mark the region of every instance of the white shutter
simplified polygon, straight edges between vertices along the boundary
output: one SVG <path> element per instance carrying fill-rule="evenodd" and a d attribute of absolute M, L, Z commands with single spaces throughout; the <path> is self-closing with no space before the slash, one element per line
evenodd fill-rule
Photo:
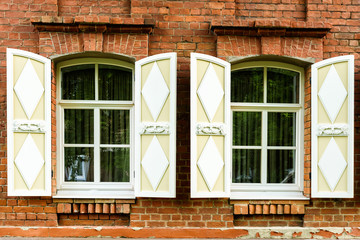
<path fill-rule="evenodd" d="M 311 159 L 312 163 L 311 176 L 311 194 L 313 198 L 353 198 L 354 166 L 354 56 L 342 56 L 325 60 L 312 65 L 311 89 L 312 107 L 311 119 L 312 123 L 312 138 Z"/>
<path fill-rule="evenodd" d="M 176 53 L 166 53 L 152 56 L 136 62 L 135 67 L 135 165 L 135 195 L 143 197 L 176 197 L 176 83 L 176 66 L 177 64 Z"/>
<path fill-rule="evenodd" d="M 230 191 L 231 169 L 230 166 L 230 102 L 230 64 L 220 59 L 210 56 L 202 54 L 192 53 L 191 56 L 191 198 L 212 197 L 230 197 Z"/>
<path fill-rule="evenodd" d="M 7 157 L 8 171 L 7 175 L 8 183 L 8 196 L 51 196 L 51 60 L 36 54 L 20 50 L 12 49 L 7 49 Z"/>

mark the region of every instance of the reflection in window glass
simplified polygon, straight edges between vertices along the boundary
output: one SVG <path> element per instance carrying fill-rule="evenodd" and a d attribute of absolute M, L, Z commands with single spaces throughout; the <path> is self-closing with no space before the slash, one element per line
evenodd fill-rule
<path fill-rule="evenodd" d="M 233 145 L 242 146 L 261 146 L 261 128 L 262 116 L 261 112 L 246 112 L 238 111 L 233 113 Z"/>
<path fill-rule="evenodd" d="M 260 183 L 261 179 L 260 180 L 261 168 L 261 150 L 247 149 L 233 149 L 233 166 L 232 183 Z"/>
<path fill-rule="evenodd" d="M 296 146 L 296 113 L 292 112 L 268 112 L 268 146 Z"/>
<path fill-rule="evenodd" d="M 101 148 L 101 157 L 100 155 L 101 161 L 101 182 L 130 182 L 130 152 L 129 148 Z"/>
<path fill-rule="evenodd" d="M 101 130 L 100 135 L 101 133 L 101 144 L 129 144 L 130 140 L 130 131 L 129 114 L 130 116 L 129 110 L 101 110 L 100 112 Z"/>
<path fill-rule="evenodd" d="M 270 183 L 282 183 L 280 184 L 289 183 L 295 183 L 295 150 L 268 150 L 268 171 L 267 182 Z"/>
<path fill-rule="evenodd" d="M 259 103 L 263 102 L 264 82 L 264 72 L 263 68 L 252 68 L 250 69 L 238 70 L 231 73 L 231 102 L 255 102 Z"/>
<path fill-rule="evenodd" d="M 65 132 L 65 144 L 92 144 L 94 140 L 94 111 L 89 109 L 64 109 L 65 120 L 64 124 Z"/>
<path fill-rule="evenodd" d="M 299 73 L 292 71 L 283 69 L 273 68 L 267 68 L 267 103 L 299 103 Z"/>
<path fill-rule="evenodd" d="M 65 181 L 74 182 L 94 182 L 94 159 L 93 148 L 69 147 L 65 147 L 65 157 L 64 155 L 65 161 Z"/>
<path fill-rule="evenodd" d="M 99 100 L 132 100 L 132 75 L 131 71 L 125 69 L 120 67 L 108 65 L 104 65 L 100 64 L 99 67 L 99 74 L 98 78 L 99 84 Z"/>
<path fill-rule="evenodd" d="M 62 99 L 67 100 L 95 100 L 95 65 L 91 64 L 84 65 L 80 65 L 62 68 L 61 72 L 62 74 L 61 89 L 62 95 Z"/>

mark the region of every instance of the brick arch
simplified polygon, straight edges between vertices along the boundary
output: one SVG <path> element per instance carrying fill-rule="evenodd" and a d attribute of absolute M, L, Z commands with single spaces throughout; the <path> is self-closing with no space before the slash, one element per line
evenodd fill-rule
<path fill-rule="evenodd" d="M 323 42 L 322 38 L 308 37 L 283 37 L 277 36 L 271 37 L 235 36 L 226 35 L 217 37 L 217 56 L 225 59 L 229 57 L 237 57 L 253 55 L 267 55 L 288 56 L 305 59 L 308 58 L 313 58 L 317 61 L 323 59 Z"/>
<path fill-rule="evenodd" d="M 115 33 L 81 32 L 39 32 L 39 53 L 44 56 L 48 57 L 56 55 L 61 55 L 85 52 L 98 52 L 118 54 L 134 57 L 137 60 L 148 56 L 148 34 L 126 34 L 128 33 L 118 34 Z"/>

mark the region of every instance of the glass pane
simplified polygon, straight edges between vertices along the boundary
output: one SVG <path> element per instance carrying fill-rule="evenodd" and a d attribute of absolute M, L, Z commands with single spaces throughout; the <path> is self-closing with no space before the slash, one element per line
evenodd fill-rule
<path fill-rule="evenodd" d="M 231 102 L 263 102 L 263 96 L 264 88 L 263 81 L 264 83 L 263 76 L 263 68 L 253 68 L 249 69 L 239 70 L 231 72 Z"/>
<path fill-rule="evenodd" d="M 132 100 L 132 72 L 126 69 L 114 66 L 108 65 L 99 65 L 99 74 L 98 78 L 99 84 L 99 100 Z"/>
<path fill-rule="evenodd" d="M 61 88 L 62 94 L 62 99 L 71 100 L 95 100 L 95 65 L 88 64 L 86 65 L 81 65 L 62 68 L 61 73 L 62 71 L 62 90 Z"/>
<path fill-rule="evenodd" d="M 94 127 L 94 113 L 92 109 L 64 109 L 65 119 L 64 125 L 65 129 L 65 144 L 92 144 L 94 140 L 93 136 L 94 132 L 93 125 Z"/>
<path fill-rule="evenodd" d="M 129 110 L 100 110 L 101 120 L 101 144 L 129 144 L 130 140 L 130 126 L 129 117 L 130 113 Z"/>
<path fill-rule="evenodd" d="M 260 177 L 261 169 L 261 150 L 259 149 L 253 150 L 255 149 L 233 149 L 233 153 L 232 157 L 233 159 L 233 163 L 232 172 L 233 170 L 232 179 L 232 183 L 260 183 L 261 181 Z"/>
<path fill-rule="evenodd" d="M 296 146 L 296 113 L 292 112 L 268 112 L 268 146 Z"/>
<path fill-rule="evenodd" d="M 267 182 L 270 183 L 295 183 L 295 155 L 296 151 L 294 150 L 268 150 L 268 168 Z"/>
<path fill-rule="evenodd" d="M 94 182 L 94 159 L 93 148 L 69 147 L 65 147 L 65 181 L 76 182 Z"/>
<path fill-rule="evenodd" d="M 101 148 L 101 182 L 129 182 L 130 168 L 130 153 L 129 148 Z"/>
<path fill-rule="evenodd" d="M 283 69 L 273 68 L 267 68 L 267 103 L 299 103 L 299 73 L 292 71 Z"/>
<path fill-rule="evenodd" d="M 242 146 L 261 146 L 261 128 L 262 116 L 261 112 L 233 112 L 233 145 Z"/>

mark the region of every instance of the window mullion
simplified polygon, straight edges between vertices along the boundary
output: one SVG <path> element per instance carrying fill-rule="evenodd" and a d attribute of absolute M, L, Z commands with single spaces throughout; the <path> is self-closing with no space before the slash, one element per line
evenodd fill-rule
<path fill-rule="evenodd" d="M 261 184 L 266 184 L 267 180 L 266 181 L 267 177 L 267 111 L 263 110 L 262 113 L 262 143 L 261 162 Z"/>
<path fill-rule="evenodd" d="M 100 110 L 99 108 L 95 108 L 94 111 L 94 182 L 98 183 L 99 181 L 100 183 Z"/>

